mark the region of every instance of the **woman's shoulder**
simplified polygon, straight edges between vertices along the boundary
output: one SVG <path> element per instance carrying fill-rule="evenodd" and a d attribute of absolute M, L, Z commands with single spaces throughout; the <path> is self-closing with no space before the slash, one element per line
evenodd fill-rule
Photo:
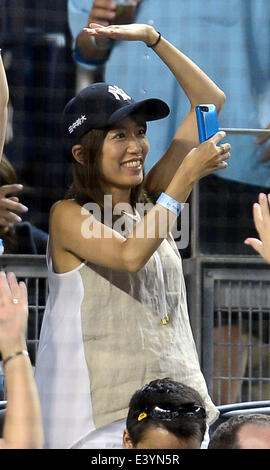
<path fill-rule="evenodd" d="M 80 211 L 81 207 L 75 200 L 71 199 L 64 199 L 56 202 L 52 205 L 50 212 L 50 216 L 60 215 L 60 214 L 72 211 Z"/>
<path fill-rule="evenodd" d="M 73 200 L 69 199 L 64 199 L 66 200 L 60 200 L 53 204 L 50 211 L 50 225 L 56 226 L 58 227 L 70 223 L 70 218 L 77 214 L 81 213 L 81 207 L 78 203 Z"/>

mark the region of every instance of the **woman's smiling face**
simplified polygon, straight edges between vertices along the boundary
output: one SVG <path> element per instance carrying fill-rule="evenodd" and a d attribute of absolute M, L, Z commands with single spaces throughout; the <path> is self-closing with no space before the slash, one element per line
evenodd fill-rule
<path fill-rule="evenodd" d="M 130 189 L 142 183 L 144 175 L 143 171 L 145 159 L 149 149 L 149 144 L 146 135 L 146 123 L 135 118 L 127 117 L 114 125 L 108 132 L 105 138 L 100 159 L 100 166 L 102 177 L 102 185 L 106 193 L 113 193 L 115 189 L 132 190 Z"/>

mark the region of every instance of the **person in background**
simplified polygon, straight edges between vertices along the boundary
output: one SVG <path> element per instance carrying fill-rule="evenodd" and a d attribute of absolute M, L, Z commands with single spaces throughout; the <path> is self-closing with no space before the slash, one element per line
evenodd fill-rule
<path fill-rule="evenodd" d="M 23 189 L 22 185 L 17 184 L 17 176 L 14 168 L 5 155 L 2 155 L 2 158 L 0 162 L 0 238 L 4 241 L 4 254 L 45 254 L 47 244 L 48 234 L 27 221 L 23 222 L 21 218 L 15 213 L 19 210 L 24 211 L 28 209 L 21 204 L 16 196 L 12 195 L 21 189 Z"/>
<path fill-rule="evenodd" d="M 23 188 L 22 184 L 17 184 L 17 178 L 15 170 L 11 164 L 3 153 L 6 136 L 8 115 L 9 90 L 2 56 L 0 50 L 0 237 L 3 241 L 4 249 L 4 254 L 45 254 L 48 235 L 35 227 L 28 222 L 23 222 L 18 213 L 22 214 L 28 211 L 27 207 L 21 204 L 17 195 Z M 5 394 L 4 385 L 4 378 L 2 368 L 0 363 L 0 397 L 4 398 Z"/>
<path fill-rule="evenodd" d="M 0 226 L 7 226 L 15 222 L 20 222 L 21 218 L 13 212 L 24 212 L 28 210 L 26 207 L 19 203 L 18 199 L 14 194 L 20 192 L 22 188 L 22 185 L 17 185 L 17 184 L 10 187 L 0 187 Z M 6 135 L 8 116 L 9 90 L 4 65 L 2 58 L 1 49 L 0 50 L 0 163 L 2 158 Z M 14 195 L 12 197 L 6 197 L 10 192 Z"/>
<path fill-rule="evenodd" d="M 270 449 L 270 416 L 265 414 L 251 414 L 237 415 L 230 418 L 226 421 L 218 426 L 211 437 L 209 442 L 208 449 Z"/>
<path fill-rule="evenodd" d="M 4 242 L 4 249 L 6 254 L 42 254 L 46 253 L 47 234 L 26 222 L 21 223 L 22 219 L 17 213 L 24 213 L 28 211 L 28 208 L 19 202 L 17 195 L 23 188 L 22 184 L 17 184 L 17 179 L 15 170 L 11 164 L 3 153 L 6 135 L 8 115 L 9 90 L 4 66 L 0 52 L 0 237 Z"/>
<path fill-rule="evenodd" d="M 126 424 L 126 428 L 123 435 L 123 448 L 128 449 L 197 449 L 201 448 L 207 427 L 206 414 L 202 398 L 198 392 L 192 388 L 184 384 L 174 381 L 169 378 L 156 379 L 135 392 L 130 401 Z"/>
<path fill-rule="evenodd" d="M 0 449 L 41 449 L 43 446 L 43 434 L 41 413 L 39 399 L 31 363 L 29 359 L 26 343 L 25 335 L 28 313 L 27 292 L 26 285 L 22 282 L 18 282 L 13 272 L 6 275 L 3 271 L 0 271 L 0 350 L 2 357 L 4 368 L 7 396 L 7 404 L 2 437 L 0 440 Z"/>
<path fill-rule="evenodd" d="M 220 111 L 225 101 L 225 94 L 193 62 L 165 39 L 150 25 L 131 25 L 105 28 L 96 24 L 89 33 L 96 37 L 141 42 L 150 54 L 157 54 L 184 89 L 190 101 L 190 110 L 176 132 L 169 149 L 145 178 L 144 167 L 149 147 L 146 131 L 148 122 L 167 117 L 170 110 L 165 102 L 156 98 L 135 102 L 127 92 L 113 84 L 95 83 L 85 88 L 67 103 L 63 115 L 63 135 L 67 158 L 72 161 L 74 177 L 66 198 L 53 206 L 50 215 L 50 240 L 48 254 L 49 295 L 41 329 L 35 372 L 43 412 L 46 448 L 122 448 L 119 438 L 124 429 L 128 405 L 131 394 L 145 383 L 163 375 L 196 388 L 203 398 L 209 424 L 216 419 L 218 412 L 209 395 L 200 366 L 188 316 L 185 285 L 180 255 L 171 233 L 177 218 L 196 181 L 219 168 L 226 168 L 231 146 L 225 142 L 217 145 L 225 136 L 225 132 L 218 132 L 209 140 L 199 145 L 195 117 L 195 107 L 202 100 L 211 100 Z"/>

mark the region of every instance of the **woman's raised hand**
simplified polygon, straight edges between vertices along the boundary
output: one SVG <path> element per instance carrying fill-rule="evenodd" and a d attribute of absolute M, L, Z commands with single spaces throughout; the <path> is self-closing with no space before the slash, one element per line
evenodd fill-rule
<path fill-rule="evenodd" d="M 263 193 L 259 194 L 258 203 L 253 204 L 253 216 L 255 227 L 257 231 L 260 238 L 248 238 L 245 240 L 245 244 L 250 246 L 259 254 L 264 258 L 266 262 L 270 264 L 270 209 L 269 211 L 270 203 L 270 194 L 267 195 Z"/>
<path fill-rule="evenodd" d="M 220 145 L 216 145 L 227 135 L 222 131 L 218 131 L 213 137 L 202 143 L 198 147 L 193 149 L 187 154 L 182 163 L 181 167 L 188 167 L 189 174 L 193 176 L 194 182 L 198 181 L 199 179 L 212 173 L 215 171 L 224 169 L 228 166 L 227 161 L 230 157 L 230 149 L 231 147 L 229 143 L 224 143 Z"/>
<path fill-rule="evenodd" d="M 11 272 L 6 275 L 3 271 L 0 271 L 0 351 L 12 350 L 13 346 L 18 346 L 20 341 L 24 340 L 26 326 L 28 314 L 27 290 L 24 282 L 17 282 L 15 274 Z"/>
<path fill-rule="evenodd" d="M 152 26 L 143 24 L 135 24 L 135 23 L 124 25 L 114 25 L 104 26 L 100 24 L 96 23 L 90 23 L 88 28 L 83 28 L 89 35 L 98 38 L 108 38 L 117 40 L 138 41 L 142 41 L 149 45 L 155 43 L 158 37 L 158 34 Z"/>

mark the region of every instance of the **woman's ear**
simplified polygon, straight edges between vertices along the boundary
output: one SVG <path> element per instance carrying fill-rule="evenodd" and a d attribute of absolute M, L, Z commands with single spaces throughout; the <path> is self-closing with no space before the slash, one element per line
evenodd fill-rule
<path fill-rule="evenodd" d="M 84 157 L 83 146 L 79 144 L 77 144 L 72 147 L 72 153 L 75 160 L 79 163 L 83 165 L 84 165 Z"/>
<path fill-rule="evenodd" d="M 123 433 L 123 448 L 126 449 L 132 449 L 133 447 L 133 445 L 129 434 L 127 429 L 125 429 Z"/>

